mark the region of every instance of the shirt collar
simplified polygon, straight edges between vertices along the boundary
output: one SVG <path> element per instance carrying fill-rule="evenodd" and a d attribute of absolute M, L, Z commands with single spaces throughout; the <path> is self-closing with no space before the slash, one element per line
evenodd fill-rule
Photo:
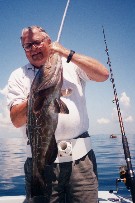
<path fill-rule="evenodd" d="M 37 73 L 39 69 L 34 66 L 30 63 L 29 63 L 26 65 L 28 70 L 32 70 L 34 73 L 35 76 L 36 74 Z"/>
<path fill-rule="evenodd" d="M 30 70 L 35 71 L 33 72 L 38 72 L 39 69 L 34 66 L 33 65 L 29 63 L 28 65 L 27 63 L 27 69 Z"/>

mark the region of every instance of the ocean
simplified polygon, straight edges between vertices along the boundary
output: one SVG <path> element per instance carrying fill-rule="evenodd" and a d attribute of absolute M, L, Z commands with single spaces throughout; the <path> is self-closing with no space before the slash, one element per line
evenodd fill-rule
<path fill-rule="evenodd" d="M 24 176 L 23 167 L 26 157 L 25 150 L 25 146 L 23 138 L 18 137 L 7 138 L 7 136 L 2 136 L 0 139 L 0 196 L 25 195 L 24 182 Z M 118 134 L 116 138 L 110 138 L 110 135 L 93 135 L 91 136 L 93 148 L 95 152 L 97 160 L 99 185 L 99 190 L 112 190 L 116 191 L 116 179 L 119 178 L 119 167 L 122 165 L 126 165 L 121 137 L 122 136 Z M 130 151 L 133 169 L 135 169 L 135 135 L 126 135 L 127 137 Z M 123 182 L 118 183 L 118 194 L 122 195 L 125 197 L 131 198 L 130 193 Z"/>

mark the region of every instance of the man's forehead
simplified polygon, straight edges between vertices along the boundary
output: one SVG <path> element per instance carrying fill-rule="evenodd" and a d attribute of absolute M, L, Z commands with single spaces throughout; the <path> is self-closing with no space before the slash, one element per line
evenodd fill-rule
<path fill-rule="evenodd" d="M 24 39 L 25 38 L 31 38 L 29 39 L 35 38 L 33 37 L 39 38 L 43 36 L 45 37 L 46 34 L 42 32 L 37 29 L 33 29 L 35 30 L 26 30 L 23 34 L 22 38 Z"/>

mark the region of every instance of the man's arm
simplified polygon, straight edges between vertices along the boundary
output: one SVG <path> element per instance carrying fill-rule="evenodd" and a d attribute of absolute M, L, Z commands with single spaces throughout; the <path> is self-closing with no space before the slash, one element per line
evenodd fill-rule
<path fill-rule="evenodd" d="M 89 79 L 93 80 L 97 82 L 102 82 L 108 79 L 109 75 L 109 73 L 107 69 L 100 63 L 96 60 L 92 58 L 82 55 L 75 53 L 72 58 L 72 62 L 73 62 L 86 73 L 89 78 Z"/>
<path fill-rule="evenodd" d="M 98 82 L 102 82 L 108 79 L 109 75 L 109 72 L 105 66 L 96 60 L 90 57 L 86 56 L 76 53 L 75 53 L 72 58 L 71 61 L 74 63 L 86 73 L 89 78 L 93 80 Z M 50 45 L 50 53 L 52 54 L 57 52 L 58 53 L 62 56 L 66 58 L 67 58 L 70 52 L 71 51 L 67 49 L 63 47 L 63 46 L 56 42 L 55 42 Z"/>
<path fill-rule="evenodd" d="M 13 124 L 16 128 L 18 128 L 24 125 L 25 123 L 26 125 L 27 115 L 27 100 L 17 105 L 12 106 L 10 112 L 10 117 Z"/>

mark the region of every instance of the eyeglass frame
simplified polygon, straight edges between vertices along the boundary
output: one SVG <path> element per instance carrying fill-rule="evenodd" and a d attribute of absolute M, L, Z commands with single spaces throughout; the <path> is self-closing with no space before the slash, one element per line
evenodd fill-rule
<path fill-rule="evenodd" d="M 47 40 L 47 37 L 44 37 L 39 43 L 38 39 L 37 41 L 30 42 L 22 45 L 23 49 L 28 52 L 29 51 L 33 50 L 32 49 L 33 44 L 36 48 L 39 47 L 37 48 L 42 47 L 42 43 L 43 43 L 46 38 Z M 29 47 L 27 51 L 27 48 L 24 46 L 26 45 L 30 46 L 30 49 Z M 37 44 L 36 45 L 36 43 L 37 43 Z"/>

